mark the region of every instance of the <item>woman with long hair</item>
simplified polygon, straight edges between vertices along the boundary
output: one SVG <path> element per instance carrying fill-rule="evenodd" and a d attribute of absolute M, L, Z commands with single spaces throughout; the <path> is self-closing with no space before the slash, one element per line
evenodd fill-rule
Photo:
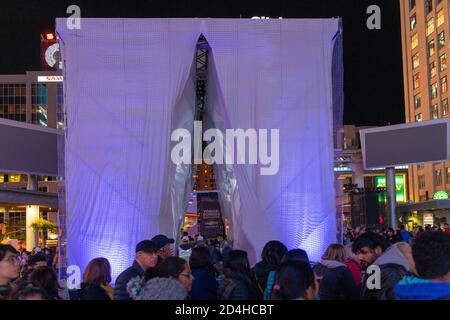
<path fill-rule="evenodd" d="M 46 292 L 49 298 L 53 300 L 62 300 L 58 293 L 61 288 L 58 282 L 57 276 L 53 269 L 47 266 L 43 267 L 39 267 L 32 271 L 29 277 L 29 281 L 36 287 L 41 289 Z"/>
<path fill-rule="evenodd" d="M 246 252 L 241 250 L 231 250 L 224 258 L 223 262 L 224 272 L 224 279 L 219 283 L 218 294 L 218 298 L 221 300 L 257 300 L 261 299 L 261 295 L 262 293 L 258 286 L 256 278 L 251 270 Z"/>
<path fill-rule="evenodd" d="M 211 256 L 209 250 L 206 246 L 198 246 L 194 248 L 193 247 L 189 262 L 194 279 L 192 287 L 191 298 L 194 300 L 213 300 L 217 299 L 217 295 L 218 283 L 214 276 Z"/>
<path fill-rule="evenodd" d="M 83 281 L 79 294 L 81 300 L 113 300 L 113 290 L 110 285 L 111 279 L 111 267 L 109 261 L 105 258 L 95 258 L 89 262 L 84 272 L 83 277 Z"/>
<path fill-rule="evenodd" d="M 274 273 L 277 268 L 281 262 L 282 258 L 286 253 L 288 251 L 285 245 L 279 241 L 273 240 L 266 243 L 262 251 L 261 256 L 262 261 L 259 262 L 254 266 L 253 271 L 256 276 L 259 285 L 262 291 L 266 290 L 269 276 L 272 272 L 272 281 L 269 281 L 273 283 L 273 279 Z"/>
<path fill-rule="evenodd" d="M 359 296 L 357 288 L 351 272 L 346 266 L 347 256 L 344 246 L 340 244 L 331 244 L 323 255 L 321 262 L 315 265 L 313 269 L 315 273 L 320 279 L 320 289 L 319 294 L 321 300 L 358 299 Z"/>
<path fill-rule="evenodd" d="M 287 260 L 280 265 L 276 272 L 275 279 L 275 284 L 274 284 L 270 299 L 273 300 L 314 300 L 318 292 L 318 284 L 313 271 L 307 262 L 296 260 Z"/>

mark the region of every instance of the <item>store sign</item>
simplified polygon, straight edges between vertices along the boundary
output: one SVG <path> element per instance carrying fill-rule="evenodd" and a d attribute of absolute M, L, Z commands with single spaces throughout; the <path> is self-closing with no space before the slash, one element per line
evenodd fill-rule
<path fill-rule="evenodd" d="M 434 193 L 433 198 L 435 200 L 448 199 L 448 195 L 447 192 L 446 192 L 442 190 L 439 190 Z"/>
<path fill-rule="evenodd" d="M 399 202 L 406 202 L 406 191 L 405 180 L 404 175 L 396 175 L 395 177 L 396 191 L 396 201 Z M 374 179 L 374 184 L 376 188 L 386 188 L 386 177 L 384 176 L 375 176 Z M 386 201 L 386 196 L 385 199 L 379 199 L 379 201 Z"/>
<path fill-rule="evenodd" d="M 433 226 L 434 224 L 434 217 L 432 213 L 426 213 L 424 214 L 423 215 L 423 224 L 424 226 L 428 225 Z"/>
<path fill-rule="evenodd" d="M 63 82 L 63 76 L 38 76 L 38 82 Z"/>

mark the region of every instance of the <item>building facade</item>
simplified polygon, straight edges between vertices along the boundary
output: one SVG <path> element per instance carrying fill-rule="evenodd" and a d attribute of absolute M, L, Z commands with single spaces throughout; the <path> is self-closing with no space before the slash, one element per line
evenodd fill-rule
<path fill-rule="evenodd" d="M 448 58 L 450 54 L 450 31 L 449 18 L 450 0 L 401 0 L 400 8 L 402 44 L 405 114 L 406 122 L 414 122 L 432 120 L 449 116 L 449 101 L 448 82 L 450 78 L 448 63 Z M 402 214 L 409 212 L 410 217 L 418 217 L 418 224 L 429 224 L 422 221 L 431 221 L 437 225 L 450 221 L 450 207 L 434 204 L 442 198 L 441 194 L 450 194 L 450 161 L 409 165 L 409 197 L 415 203 L 402 208 Z M 427 219 L 422 218 L 430 215 L 434 217 Z M 410 141 L 413 148 L 414 141 Z"/>
<path fill-rule="evenodd" d="M 35 125 L 61 129 L 64 128 L 63 89 L 62 84 L 61 71 L 29 71 L 24 74 L 10 75 L 0 75 L 0 119 L 5 119 L 33 124 Z M 25 241 L 27 202 L 31 194 L 26 191 L 29 187 L 30 176 L 23 173 L 4 171 L 0 167 L 0 209 L 1 239 L 12 238 Z M 34 176 L 33 178 L 37 184 L 34 192 L 48 194 L 48 198 L 53 198 L 57 200 L 58 186 L 61 182 L 61 178 L 48 176 Z M 40 217 L 57 223 L 58 219 L 57 212 L 57 204 L 50 205 L 43 202 L 38 206 Z M 49 245 L 53 244 L 50 240 Z"/>
<path fill-rule="evenodd" d="M 401 24 L 403 59 L 404 90 L 406 122 L 411 122 L 436 119 L 449 116 L 449 105 L 448 82 L 450 78 L 449 69 L 447 65 L 450 32 L 449 23 L 449 0 L 401 0 Z M 442 190 L 448 193 L 450 189 L 450 162 L 445 162 L 410 165 L 409 172 L 410 198 L 415 202 L 420 202 L 431 200 L 436 192 Z"/>
<path fill-rule="evenodd" d="M 342 212 L 343 221 L 342 222 L 343 226 L 353 228 L 362 226 L 379 227 L 386 227 L 388 224 L 386 204 L 386 180 L 384 168 L 364 169 L 359 131 L 370 127 L 360 127 L 352 125 L 345 125 L 339 134 L 338 148 L 335 149 L 335 158 L 334 165 L 337 212 Z M 405 205 L 409 200 L 408 166 L 397 166 L 395 171 L 396 183 L 396 199 L 397 205 Z"/>

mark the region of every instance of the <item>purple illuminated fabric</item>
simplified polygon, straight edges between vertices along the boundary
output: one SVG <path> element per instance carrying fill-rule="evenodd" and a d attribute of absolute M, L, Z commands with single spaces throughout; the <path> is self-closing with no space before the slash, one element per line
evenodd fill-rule
<path fill-rule="evenodd" d="M 257 261 L 266 242 L 272 240 L 281 240 L 290 248 L 304 248 L 312 261 L 318 261 L 328 245 L 336 241 L 336 215 L 333 164 L 333 119 L 332 78 L 333 38 L 338 30 L 339 19 L 261 20 L 256 28 L 253 21 L 243 19 L 231 23 L 227 20 L 213 20 L 208 22 L 205 36 L 212 49 L 212 59 L 209 71 L 209 127 L 220 127 L 224 131 L 228 128 L 280 129 L 280 167 L 277 175 L 260 175 L 260 165 L 248 165 L 218 166 L 222 193 L 222 201 L 233 225 L 231 235 L 235 246 L 247 250 L 252 263 Z"/>
<path fill-rule="evenodd" d="M 66 26 L 66 19 L 57 19 L 57 27 L 64 60 L 65 90 L 65 104 L 67 112 L 66 152 L 67 240 L 67 252 L 68 264 L 78 265 L 83 269 L 92 258 L 103 256 L 111 261 L 113 279 L 133 262 L 136 243 L 162 232 L 172 236 L 176 234 L 178 217 L 183 211 L 183 195 L 189 175 L 188 168 L 175 167 L 170 160 L 170 136 L 173 128 L 192 127 L 195 93 L 192 65 L 197 40 L 200 34 L 196 20 L 140 19 L 82 19 L 80 30 L 69 30 Z"/>
<path fill-rule="evenodd" d="M 189 191 L 191 166 L 174 166 L 170 160 L 170 132 L 177 127 L 192 130 L 195 99 L 193 63 L 196 43 L 200 34 L 204 34 L 212 48 L 208 79 L 208 118 L 210 124 L 220 129 L 231 128 L 280 129 L 280 170 L 275 176 L 259 176 L 259 165 L 217 166 L 225 213 L 234 227 L 231 234 L 235 247 L 248 250 L 252 262 L 256 261 L 265 242 L 274 239 L 283 240 L 290 248 L 299 247 L 305 248 L 313 259 L 318 258 L 328 244 L 335 241 L 335 195 L 333 187 L 333 124 L 331 71 L 333 36 L 338 29 L 338 19 L 282 20 L 214 19 L 81 19 L 81 30 L 67 30 L 66 19 L 57 19 L 57 29 L 62 47 L 65 81 L 64 85 L 67 116 L 66 147 L 67 239 L 68 264 L 77 264 L 83 269 L 92 258 L 103 256 L 111 261 L 114 278 L 132 262 L 135 244 L 160 232 L 176 236 Z"/>

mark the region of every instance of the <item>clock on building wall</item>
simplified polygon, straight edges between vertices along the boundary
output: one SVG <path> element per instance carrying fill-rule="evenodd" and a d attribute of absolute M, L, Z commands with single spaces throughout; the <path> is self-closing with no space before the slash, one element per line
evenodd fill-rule
<path fill-rule="evenodd" d="M 59 69 L 60 67 L 61 57 L 59 45 L 58 43 L 51 44 L 53 45 L 48 46 L 45 52 L 45 60 L 48 66 L 52 68 Z"/>

